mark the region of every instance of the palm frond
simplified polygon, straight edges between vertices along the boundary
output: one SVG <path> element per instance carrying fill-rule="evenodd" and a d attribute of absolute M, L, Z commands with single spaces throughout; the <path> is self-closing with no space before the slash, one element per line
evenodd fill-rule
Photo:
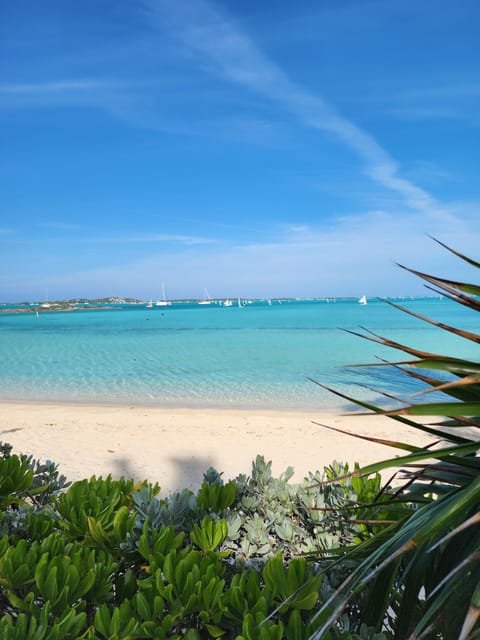
<path fill-rule="evenodd" d="M 383 336 L 365 327 L 357 331 L 345 330 L 352 335 L 408 355 L 412 359 L 390 362 L 381 358 L 379 362 L 353 366 L 360 367 L 393 367 L 396 372 L 428 386 L 395 408 L 384 408 L 339 392 L 324 385 L 319 386 L 366 410 L 362 415 L 384 414 L 396 421 L 438 437 L 438 442 L 432 446 L 417 447 L 394 439 L 379 439 L 323 425 L 340 433 L 394 447 L 405 452 L 400 457 L 388 458 L 356 469 L 343 478 L 380 472 L 393 467 L 401 470 L 397 478 L 403 483 L 390 494 L 391 505 L 401 503 L 407 514 L 349 551 L 347 561 L 356 563 L 354 570 L 316 614 L 328 617 L 312 637 L 321 639 L 349 603 L 353 602 L 360 609 L 362 621 L 375 626 L 378 631 L 388 630 L 395 639 L 440 637 L 444 640 L 454 640 L 480 637 L 480 455 L 480 439 L 474 432 L 480 425 L 480 363 L 475 359 L 448 356 L 418 349 Z M 480 311 L 480 285 L 437 276 L 399 265 L 403 269 L 423 280 L 428 288 L 473 311 Z M 430 318 L 390 301 L 383 301 L 398 310 L 471 343 L 480 344 L 480 334 L 452 326 L 440 320 Z M 437 243 L 473 267 L 480 268 L 480 264 L 434 238 Z M 445 401 L 423 402 L 424 396 L 436 392 L 444 395 Z M 399 401 L 392 393 L 374 391 L 380 399 Z M 431 417 L 442 418 L 432 422 Z"/>
<path fill-rule="evenodd" d="M 446 249 L 453 254 L 469 264 L 477 268 L 480 268 L 480 263 L 465 255 L 452 248 L 448 245 L 442 242 L 434 237 L 429 235 L 429 237 L 441 246 Z"/>
<path fill-rule="evenodd" d="M 404 265 L 397 263 L 399 267 L 435 286 L 442 291 L 449 293 L 458 298 L 470 303 L 473 308 L 478 308 L 479 303 L 476 299 L 469 296 L 464 296 L 459 292 L 463 292 L 475 296 L 480 296 L 480 286 L 469 283 L 464 283 L 452 280 L 432 276 L 422 272 L 409 268 Z"/>
<path fill-rule="evenodd" d="M 411 316 L 458 336 L 474 342 L 480 345 L 480 335 L 472 332 L 466 331 L 428 317 L 422 314 L 417 313 L 412 310 L 397 304 L 390 300 L 380 298 L 381 301 Z"/>

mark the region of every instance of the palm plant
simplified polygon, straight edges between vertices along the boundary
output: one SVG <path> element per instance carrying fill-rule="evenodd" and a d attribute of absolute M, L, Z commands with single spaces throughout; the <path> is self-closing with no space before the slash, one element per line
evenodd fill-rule
<path fill-rule="evenodd" d="M 383 414 L 437 437 L 435 445 L 421 448 L 402 442 L 387 442 L 401 450 L 403 455 L 363 467 L 354 474 L 369 474 L 393 467 L 402 467 L 402 485 L 390 494 L 390 505 L 403 508 L 402 515 L 349 552 L 349 559 L 356 561 L 355 568 L 316 615 L 321 615 L 333 604 L 333 613 L 312 638 L 321 638 L 345 609 L 353 603 L 359 608 L 362 621 L 398 639 L 442 638 L 466 640 L 480 637 L 480 458 L 477 454 L 480 444 L 476 429 L 480 427 L 480 362 L 417 350 L 364 329 L 359 335 L 368 340 L 407 353 L 406 361 L 390 363 L 383 361 L 370 366 L 393 366 L 406 376 L 420 381 L 426 385 L 421 398 L 392 410 L 352 398 L 322 385 L 326 389 L 372 412 Z M 480 286 L 436 277 L 398 265 L 426 282 L 427 288 L 475 311 L 480 311 Z M 474 344 L 480 344 L 480 334 L 456 328 L 387 302 L 407 313 Z M 480 268 L 480 264 L 439 242 L 443 247 L 474 267 Z M 430 392 L 441 392 L 442 401 L 424 401 Z M 391 394 L 379 394 L 390 399 Z"/>

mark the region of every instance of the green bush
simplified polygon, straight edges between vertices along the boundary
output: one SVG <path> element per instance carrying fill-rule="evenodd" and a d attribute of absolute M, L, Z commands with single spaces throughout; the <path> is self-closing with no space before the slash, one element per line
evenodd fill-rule
<path fill-rule="evenodd" d="M 0 637 L 4 640 L 45 640 L 159 638 L 233 638 L 249 640 L 279 638 L 306 640 L 320 625 L 323 618 L 311 619 L 315 605 L 331 593 L 330 580 L 319 563 L 300 556 L 304 550 L 321 549 L 325 560 L 332 545 L 363 534 L 360 530 L 339 524 L 341 532 L 335 534 L 331 508 L 339 509 L 343 501 L 356 509 L 365 507 L 358 503 L 377 491 L 376 481 L 353 483 L 344 480 L 334 492 L 329 485 L 319 485 L 320 474 L 313 474 L 300 485 L 290 484 L 291 470 L 274 479 L 270 464 L 259 456 L 252 466 L 251 476 L 242 476 L 225 484 L 215 469 L 208 470 L 199 492 L 184 491 L 160 499 L 158 486 L 144 483 L 135 486 L 132 480 L 93 477 L 67 486 L 64 478 L 57 478 L 55 465 L 43 466 L 28 457 L 12 455 L 8 445 L 3 445 L 0 471 L 10 475 L 3 479 L 2 508 L 3 535 L 0 539 Z M 344 618 L 327 637 L 352 640 L 361 627 L 357 620 Z M 339 464 L 330 469 L 324 479 L 347 470 Z M 328 511 L 310 510 L 311 503 L 324 506 Z M 370 638 L 370 632 L 363 630 L 363 637 Z"/>

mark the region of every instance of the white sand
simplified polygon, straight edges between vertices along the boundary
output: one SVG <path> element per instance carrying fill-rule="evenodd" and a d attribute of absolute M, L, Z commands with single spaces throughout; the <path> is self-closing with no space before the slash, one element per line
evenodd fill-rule
<path fill-rule="evenodd" d="M 29 454 L 42 461 L 49 459 L 59 464 L 59 470 L 70 480 L 110 474 L 114 477 L 125 476 L 141 480 L 158 481 L 164 493 L 186 487 L 198 488 L 206 469 L 211 466 L 222 472 L 225 480 L 230 479 L 241 473 L 249 474 L 254 457 L 259 454 L 272 461 L 273 474 L 278 475 L 291 465 L 295 470 L 294 480 L 301 480 L 310 471 L 320 470 L 334 460 L 352 463 L 356 460 L 362 464 L 400 455 L 401 451 L 383 445 L 373 444 L 319 427 L 313 421 L 349 430 L 355 433 L 423 445 L 431 441 L 428 436 L 383 416 L 340 416 L 318 412 L 303 413 L 256 411 L 173 409 L 153 407 L 25 402 L 3 402 L 0 414 L 0 441 L 12 444 L 15 452 Z"/>

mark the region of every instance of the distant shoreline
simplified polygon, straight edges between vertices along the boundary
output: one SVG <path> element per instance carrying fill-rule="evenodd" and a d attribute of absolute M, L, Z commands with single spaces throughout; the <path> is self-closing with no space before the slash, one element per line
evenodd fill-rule
<path fill-rule="evenodd" d="M 18 307 L 0 308 L 0 313 L 40 313 L 65 312 L 83 311 L 100 310 L 114 310 L 114 307 L 96 306 L 86 306 L 82 307 L 66 306 L 53 306 L 47 308 L 29 307 Z"/>
<path fill-rule="evenodd" d="M 135 408 L 148 411 L 173 412 L 184 412 L 188 413 L 195 412 L 211 412 L 228 415 L 235 413 L 271 415 L 285 414 L 300 415 L 314 415 L 318 407 L 306 408 L 280 408 L 258 407 L 240 406 L 204 405 L 200 403 L 188 405 L 167 404 L 156 400 L 149 401 L 134 399 L 122 401 L 118 400 L 68 399 L 55 399 L 0 397 L 0 405 L 22 405 L 34 407 L 57 406 L 66 408 L 73 407 L 84 408 L 95 407 L 101 410 L 105 409 L 118 410 Z M 321 408 L 322 415 L 336 416 L 342 413 L 342 407 L 326 405 Z"/>
<path fill-rule="evenodd" d="M 201 299 L 169 299 L 166 305 L 134 299 L 110 298 L 108 299 L 72 299 L 61 301 L 43 302 L 0 302 L 0 313 L 30 313 L 34 312 L 43 313 L 100 310 L 120 310 L 125 307 L 143 307 L 151 309 L 156 308 L 163 309 L 176 305 L 202 305 L 205 301 Z M 358 302 L 359 298 L 354 296 L 308 297 L 304 298 L 294 297 L 248 298 L 238 299 L 248 304 L 271 303 L 313 302 L 315 303 Z M 370 302 L 386 300 L 405 301 L 436 299 L 443 296 L 435 296 L 405 295 L 403 296 L 385 296 L 381 297 L 373 296 L 367 298 Z M 221 306 L 225 300 L 237 300 L 237 296 L 231 297 L 212 298 L 207 306 Z"/>

